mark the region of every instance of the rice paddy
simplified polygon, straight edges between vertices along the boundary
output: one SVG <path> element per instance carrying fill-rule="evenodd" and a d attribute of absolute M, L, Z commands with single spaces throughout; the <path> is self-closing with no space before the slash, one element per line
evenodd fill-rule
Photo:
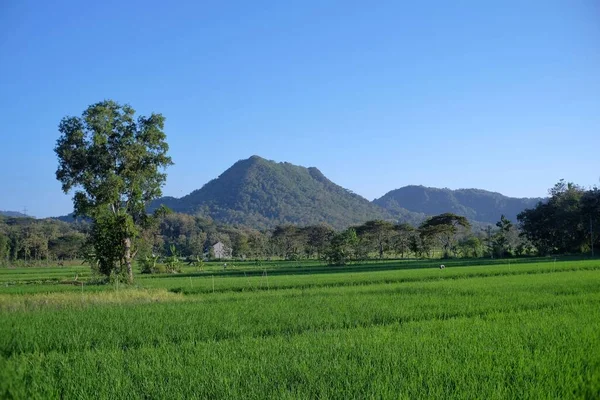
<path fill-rule="evenodd" d="M 444 270 L 427 265 L 392 262 L 336 269 L 315 265 L 300 266 L 280 265 L 258 268 L 240 266 L 224 271 L 215 266 L 204 271 L 187 270 L 181 275 L 138 276 L 135 287 L 89 284 L 89 268 L 0 269 L 0 398 L 153 398 L 295 398 L 410 398 L 600 398 L 600 264 L 599 260 L 542 262 L 462 266 L 449 262 Z"/>

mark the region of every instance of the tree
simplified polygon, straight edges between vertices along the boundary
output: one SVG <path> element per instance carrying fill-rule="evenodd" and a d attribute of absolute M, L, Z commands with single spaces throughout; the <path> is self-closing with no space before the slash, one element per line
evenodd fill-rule
<path fill-rule="evenodd" d="M 284 226 L 279 226 L 274 229 L 271 240 L 275 245 L 280 255 L 289 260 L 297 259 L 304 245 L 304 239 L 300 229 L 298 227 L 291 225 L 286 225 Z"/>
<path fill-rule="evenodd" d="M 10 245 L 9 238 L 2 233 L 0 231 L 0 265 L 5 261 L 8 259 L 10 252 Z"/>
<path fill-rule="evenodd" d="M 248 244 L 251 257 L 256 259 L 264 257 L 267 245 L 267 240 L 266 236 L 262 233 L 257 231 L 250 231 L 248 237 Z"/>
<path fill-rule="evenodd" d="M 58 238 L 49 240 L 48 246 L 50 251 L 56 258 L 60 260 L 67 259 L 72 259 L 76 258 L 79 254 L 81 248 L 85 240 L 85 236 L 80 233 L 74 233 L 59 237 Z"/>
<path fill-rule="evenodd" d="M 148 117 L 141 116 L 134 118 L 135 110 L 128 105 L 121 105 L 111 100 L 90 105 L 80 117 L 64 117 L 59 124 L 60 137 L 54 149 L 60 163 L 55 175 L 62 184 L 62 190 L 66 193 L 75 190 L 73 199 L 75 215 L 89 217 L 93 224 L 90 242 L 98 269 L 102 274 L 121 273 L 125 268 L 128 282 L 133 282 L 132 261 L 136 254 L 135 240 L 140 230 L 151 218 L 146 212 L 146 205 L 152 200 L 161 196 L 161 189 L 166 179 L 165 168 L 173 164 L 168 154 L 168 145 L 163 131 L 165 118 L 160 114 L 152 114 Z"/>
<path fill-rule="evenodd" d="M 594 254 L 593 249 L 600 250 L 600 236 L 598 232 L 600 229 L 600 188 L 595 187 L 587 192 L 586 191 L 581 200 L 583 216 L 586 226 L 589 220 L 589 238 L 592 254 Z"/>
<path fill-rule="evenodd" d="M 482 247 L 481 240 L 477 237 L 473 235 L 469 235 L 459 240 L 457 247 L 459 252 L 460 252 L 462 257 L 473 257 L 475 258 L 480 256 L 482 252 Z"/>
<path fill-rule="evenodd" d="M 461 216 L 451 213 L 445 213 L 429 218 L 419 227 L 420 233 L 424 240 L 434 238 L 438 239 L 442 247 L 444 253 L 444 257 L 449 257 L 451 251 L 455 253 L 456 236 L 460 226 L 466 230 L 470 230 L 470 224 L 466 217 Z"/>
<path fill-rule="evenodd" d="M 541 202 L 535 207 L 521 212 L 518 216 L 522 233 L 536 248 L 540 254 L 553 253 L 578 253 L 589 248 L 590 242 L 589 227 L 591 218 L 593 223 L 593 213 L 587 207 L 594 203 L 589 201 L 589 196 L 593 197 L 593 191 L 586 191 L 578 185 L 561 180 L 549 191 L 550 197 L 547 202 Z"/>
<path fill-rule="evenodd" d="M 415 236 L 415 228 L 411 225 L 407 223 L 402 223 L 395 225 L 394 230 L 395 230 L 395 234 L 392 240 L 395 251 L 400 254 L 401 258 L 404 258 L 405 254 L 410 250 L 411 238 Z"/>
<path fill-rule="evenodd" d="M 384 253 L 389 247 L 391 238 L 394 231 L 394 225 L 389 222 L 381 220 L 375 220 L 371 221 L 368 221 L 362 225 L 358 226 L 355 230 L 360 239 L 365 239 L 371 249 L 373 249 L 377 252 L 380 259 L 383 259 Z"/>
<path fill-rule="evenodd" d="M 335 234 L 331 240 L 330 246 L 327 249 L 324 254 L 325 258 L 330 265 L 345 265 L 348 261 L 352 259 L 356 251 L 356 246 L 359 241 L 355 229 L 350 228 L 342 232 Z"/>
<path fill-rule="evenodd" d="M 306 236 L 306 251 L 309 257 L 316 253 L 318 259 L 320 259 L 322 254 L 330 243 L 333 236 L 334 236 L 335 232 L 332 228 L 324 224 L 316 225 L 303 228 Z"/>
<path fill-rule="evenodd" d="M 508 219 L 502 213 L 500 221 L 495 224 L 500 229 L 494 236 L 494 245 L 496 252 L 499 257 L 502 257 L 507 254 L 511 254 L 513 249 L 512 243 L 515 235 L 513 235 L 513 226 L 512 222 Z"/>
<path fill-rule="evenodd" d="M 249 254 L 250 250 L 248 241 L 248 237 L 245 233 L 238 232 L 233 236 L 232 245 L 232 253 L 233 257 L 244 258 Z"/>

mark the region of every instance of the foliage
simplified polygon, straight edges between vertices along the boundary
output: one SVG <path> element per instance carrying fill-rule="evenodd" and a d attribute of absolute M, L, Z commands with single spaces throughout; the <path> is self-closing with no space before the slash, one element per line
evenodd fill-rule
<path fill-rule="evenodd" d="M 424 241 L 436 239 L 441 243 L 445 258 L 449 257 L 451 253 L 457 254 L 455 244 L 457 239 L 456 237 L 459 232 L 459 227 L 466 231 L 470 230 L 470 223 L 465 217 L 450 213 L 446 213 L 431 217 L 424 222 L 419 228 L 420 234 Z"/>
<path fill-rule="evenodd" d="M 80 256 L 80 250 L 85 238 L 86 226 L 65 223 L 50 219 L 44 219 L 0 217 L 0 265 L 15 263 L 22 260 L 33 263 L 46 262 L 52 260 L 63 260 L 72 259 Z"/>
<path fill-rule="evenodd" d="M 458 252 L 460 256 L 470 258 L 477 258 L 482 256 L 483 252 L 481 240 L 477 237 L 473 235 L 468 235 L 459 240 L 457 247 Z"/>
<path fill-rule="evenodd" d="M 181 272 L 181 270 L 179 266 L 180 264 L 179 256 L 175 246 L 171 244 L 170 251 L 171 255 L 165 258 L 166 271 L 170 273 L 176 273 Z"/>
<path fill-rule="evenodd" d="M 359 242 L 359 239 L 355 229 L 350 228 L 342 232 L 335 234 L 331 240 L 331 244 L 325 253 L 325 260 L 331 265 L 344 265 L 354 258 L 357 252 L 356 247 Z"/>
<path fill-rule="evenodd" d="M 365 240 L 368 244 L 368 249 L 376 251 L 380 259 L 382 259 L 386 251 L 390 249 L 392 236 L 395 232 L 395 226 L 391 222 L 380 220 L 376 220 L 372 221 L 369 221 L 355 228 L 358 237 Z"/>
<path fill-rule="evenodd" d="M 59 126 L 60 137 L 55 148 L 60 163 L 55 175 L 62 184 L 63 191 L 67 193 L 73 190 L 75 215 L 92 218 L 94 227 L 90 237 L 99 271 L 107 276 L 126 268 L 129 282 L 134 281 L 131 263 L 136 254 L 135 242 L 141 227 L 148 223 L 146 204 L 161 195 L 161 188 L 167 176 L 162 170 L 173 163 L 167 155 L 168 146 L 165 140 L 163 115 L 157 114 L 134 118 L 135 111 L 131 107 L 108 100 L 89 106 L 80 117 L 64 117 Z"/>
<path fill-rule="evenodd" d="M 4 234 L 0 231 L 0 263 L 2 263 L 8 260 L 10 253 L 10 246 L 9 237 Z"/>
<path fill-rule="evenodd" d="M 196 257 L 192 257 L 188 258 L 188 265 L 193 266 L 198 271 L 203 271 L 205 266 L 204 260 L 199 256 L 194 256 Z"/>
<path fill-rule="evenodd" d="M 159 272 L 161 272 L 159 268 L 157 266 L 157 262 L 159 258 L 158 256 L 154 255 L 152 256 L 148 255 L 144 257 L 137 260 L 140 266 L 140 272 L 143 274 L 151 274 Z"/>
<path fill-rule="evenodd" d="M 539 203 L 536 207 L 523 211 L 518 217 L 523 235 L 533 244 L 540 254 L 556 254 L 590 252 L 592 241 L 596 248 L 600 247 L 600 235 L 590 236 L 594 226 L 600 227 L 600 191 L 596 187 L 588 191 L 577 185 L 560 180 L 549 192 L 550 198 L 546 203 Z"/>

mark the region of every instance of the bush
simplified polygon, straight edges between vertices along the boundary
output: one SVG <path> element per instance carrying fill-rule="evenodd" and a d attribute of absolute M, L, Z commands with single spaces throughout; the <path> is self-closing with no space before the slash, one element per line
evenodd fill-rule
<path fill-rule="evenodd" d="M 143 274 L 150 274 L 158 272 L 157 269 L 157 264 L 158 256 L 146 256 L 141 259 L 138 262 L 140 266 L 140 272 Z"/>

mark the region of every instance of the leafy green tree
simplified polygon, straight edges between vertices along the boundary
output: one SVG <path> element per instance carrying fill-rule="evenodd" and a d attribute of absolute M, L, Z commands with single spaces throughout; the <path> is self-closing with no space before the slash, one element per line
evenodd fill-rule
<path fill-rule="evenodd" d="M 82 246 L 85 241 L 85 235 L 77 232 L 58 237 L 49 241 L 48 245 L 49 251 L 55 258 L 60 260 L 65 259 L 73 259 L 79 256 Z"/>
<path fill-rule="evenodd" d="M 482 246 L 481 240 L 477 237 L 473 235 L 469 235 L 459 240 L 457 246 L 458 250 L 461 254 L 461 256 L 466 257 L 471 257 L 475 258 L 481 256 L 483 251 Z"/>
<path fill-rule="evenodd" d="M 305 228 L 307 236 L 307 246 L 306 246 L 310 253 L 309 256 L 316 253 L 318 259 L 320 259 L 322 255 L 331 241 L 335 233 L 333 229 L 327 225 L 322 224 L 320 225 L 316 225 Z"/>
<path fill-rule="evenodd" d="M 581 206 L 585 225 L 589 225 L 589 235 L 590 247 L 594 246 L 589 250 L 595 249 L 595 254 L 599 254 L 600 252 L 600 189 L 596 187 L 584 193 L 581 199 Z"/>
<path fill-rule="evenodd" d="M 266 235 L 260 232 L 256 231 L 250 231 L 248 237 L 248 244 L 251 257 L 256 259 L 260 258 L 265 257 L 266 253 L 267 245 L 268 241 Z"/>
<path fill-rule="evenodd" d="M 521 212 L 518 216 L 522 233 L 538 250 L 540 254 L 555 253 L 578 253 L 589 247 L 589 216 L 584 209 L 584 196 L 587 192 L 578 185 L 561 180 L 549 191 L 550 197 L 547 202 L 540 202 L 536 207 Z"/>
<path fill-rule="evenodd" d="M 0 232 L 0 263 L 6 262 L 8 260 L 10 252 L 10 242 L 8 236 Z"/>
<path fill-rule="evenodd" d="M 166 179 L 165 168 L 173 163 L 167 153 L 168 149 L 164 127 L 164 116 L 154 113 L 147 117 L 141 116 L 136 119 L 134 109 L 127 105 L 121 105 L 111 100 L 90 105 L 80 117 L 64 117 L 59 125 L 60 136 L 54 149 L 60 162 L 55 176 L 61 182 L 64 193 L 75 191 L 73 199 L 75 215 L 89 217 L 93 222 L 91 243 L 99 271 L 106 275 L 126 271 L 128 281 L 133 282 L 132 261 L 136 254 L 135 240 L 138 236 L 140 227 L 146 225 L 150 217 L 146 212 L 146 205 L 152 200 L 161 196 L 161 189 Z"/>
<path fill-rule="evenodd" d="M 240 258 L 244 257 L 248 255 L 250 251 L 249 245 L 248 238 L 244 233 L 238 232 L 233 236 L 232 245 L 232 253 L 233 257 L 237 257 Z"/>
<path fill-rule="evenodd" d="M 404 258 L 405 254 L 410 251 L 411 238 L 415 235 L 415 228 L 411 225 L 407 223 L 399 223 L 394 228 L 395 234 L 392 239 L 392 244 L 395 251 L 400 254 L 401 258 Z"/>
<path fill-rule="evenodd" d="M 429 239 L 436 238 L 440 243 L 444 253 L 444 257 L 449 257 L 451 252 L 455 252 L 455 246 L 457 233 L 459 232 L 459 228 L 464 228 L 464 230 L 470 230 L 470 224 L 466 217 L 461 216 L 451 213 L 444 213 L 427 219 L 419 228 L 421 236 L 425 239 Z"/>
<path fill-rule="evenodd" d="M 356 232 L 359 238 L 365 239 L 371 249 L 376 251 L 380 259 L 382 259 L 386 250 L 390 247 L 390 243 L 394 230 L 394 225 L 389 222 L 381 220 L 372 220 L 361 225 L 356 228 Z"/>
<path fill-rule="evenodd" d="M 501 215 L 501 219 L 495 224 L 499 229 L 494 236 L 494 242 L 495 252 L 499 257 L 503 257 L 504 255 L 512 253 L 511 233 L 513 232 L 513 226 L 512 222 L 503 215 Z"/>
<path fill-rule="evenodd" d="M 432 239 L 431 237 L 418 234 L 414 234 L 409 237 L 409 247 L 410 251 L 418 257 L 423 257 L 427 256 L 430 252 L 433 246 Z"/>
<path fill-rule="evenodd" d="M 344 265 L 354 258 L 356 250 L 356 245 L 358 244 L 359 240 L 355 230 L 356 229 L 350 228 L 334 235 L 328 248 L 325 253 L 325 260 L 331 265 Z"/>
<path fill-rule="evenodd" d="M 297 259 L 303 248 L 305 243 L 301 230 L 297 227 L 292 225 L 285 225 L 276 227 L 271 238 L 272 241 L 278 250 L 278 254 L 289 260 Z"/>

